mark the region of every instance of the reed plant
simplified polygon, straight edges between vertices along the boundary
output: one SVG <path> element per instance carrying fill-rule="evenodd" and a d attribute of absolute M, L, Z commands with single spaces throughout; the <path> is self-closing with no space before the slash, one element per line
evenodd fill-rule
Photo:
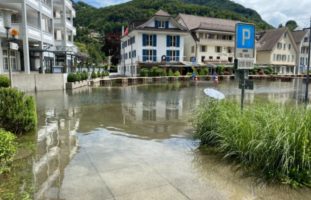
<path fill-rule="evenodd" d="M 266 180 L 280 182 L 294 186 L 304 186 L 311 187 L 311 110 L 307 110 L 303 107 L 291 106 L 283 106 L 273 103 L 256 103 L 246 106 L 243 113 L 241 113 L 239 104 L 230 100 L 220 101 L 206 100 L 198 106 L 193 122 L 195 129 L 195 134 L 201 141 L 202 146 L 210 147 L 225 158 L 235 162 L 245 170 L 253 173 Z"/>

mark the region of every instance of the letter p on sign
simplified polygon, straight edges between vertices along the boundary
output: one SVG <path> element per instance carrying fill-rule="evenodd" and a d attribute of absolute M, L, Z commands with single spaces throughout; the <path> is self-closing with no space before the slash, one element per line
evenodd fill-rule
<path fill-rule="evenodd" d="M 255 41 L 255 29 L 254 25 L 248 24 L 237 24 L 236 29 L 236 42 L 237 46 L 236 47 L 240 49 L 254 49 Z"/>

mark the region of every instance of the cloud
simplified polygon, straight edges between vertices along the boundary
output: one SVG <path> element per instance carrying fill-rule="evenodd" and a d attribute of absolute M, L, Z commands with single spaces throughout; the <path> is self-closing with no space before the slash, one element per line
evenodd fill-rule
<path fill-rule="evenodd" d="M 128 1 L 130 0 L 76 0 L 78 1 L 82 1 L 87 3 L 95 7 L 103 7 L 111 5 L 114 5 L 127 2 Z"/>
<path fill-rule="evenodd" d="M 293 20 L 297 21 L 298 25 L 302 27 L 307 27 L 309 25 L 311 2 L 310 0 L 302 0 L 298 1 L 290 0 L 272 0 L 274 1 L 268 0 L 232 0 L 243 5 L 246 7 L 251 8 L 257 11 L 261 15 L 264 20 L 273 25 L 277 27 L 280 23 L 285 24 L 289 20 Z"/>

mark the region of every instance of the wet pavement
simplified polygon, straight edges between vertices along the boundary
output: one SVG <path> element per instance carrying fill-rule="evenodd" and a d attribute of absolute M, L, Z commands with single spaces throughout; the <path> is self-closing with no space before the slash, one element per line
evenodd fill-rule
<path fill-rule="evenodd" d="M 70 199 L 129 200 L 147 200 L 151 199 L 168 200 L 190 199 L 197 200 L 215 199 L 219 200 L 280 199 L 284 200 L 297 199 L 311 199 L 311 193 L 310 189 L 293 190 L 287 186 L 277 185 L 267 185 L 263 182 L 259 182 L 253 177 L 247 177 L 233 166 L 217 156 L 199 149 L 199 141 L 192 139 L 191 115 L 194 109 L 204 97 L 203 89 L 207 87 L 214 87 L 213 83 L 199 82 L 195 85 L 190 83 L 184 84 L 155 85 L 103 88 L 85 88 L 71 92 L 44 92 L 35 94 L 40 123 L 36 145 L 36 153 L 32 158 L 33 164 L 34 199 Z M 247 91 L 246 103 L 251 103 L 255 101 L 275 101 L 281 103 L 298 104 L 303 92 L 303 86 L 300 81 L 286 82 L 270 82 L 260 81 L 255 84 L 256 91 Z M 240 93 L 235 82 L 223 82 L 216 88 L 225 93 L 228 98 L 239 100 Z"/>

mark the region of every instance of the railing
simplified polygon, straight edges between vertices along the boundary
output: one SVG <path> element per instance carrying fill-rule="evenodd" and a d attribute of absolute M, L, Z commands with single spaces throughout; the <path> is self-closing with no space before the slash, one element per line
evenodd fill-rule
<path fill-rule="evenodd" d="M 54 43 L 54 39 L 53 34 L 45 32 L 43 34 L 43 39 L 46 43 L 53 44 Z"/>
<path fill-rule="evenodd" d="M 38 40 L 38 38 L 41 38 L 41 30 L 39 28 L 30 26 L 29 24 L 27 27 L 28 34 L 30 38 L 31 37 L 33 39 Z"/>

